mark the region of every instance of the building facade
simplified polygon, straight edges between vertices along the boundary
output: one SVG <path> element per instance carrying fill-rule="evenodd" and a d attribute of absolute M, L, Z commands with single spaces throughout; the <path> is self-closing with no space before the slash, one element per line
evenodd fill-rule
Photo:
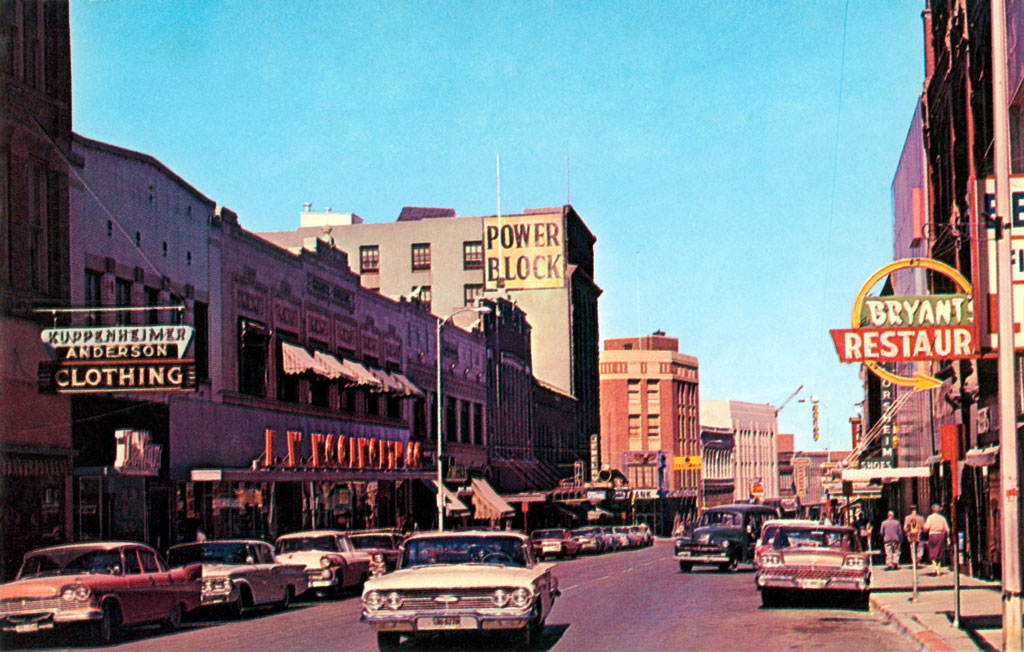
<path fill-rule="evenodd" d="M 617 338 L 606 340 L 601 355 L 601 463 L 624 473 L 631 488 L 688 499 L 695 507 L 700 487 L 699 469 L 675 470 L 675 458 L 700 455 L 699 366 L 696 357 L 678 353 L 678 340 L 660 332 L 639 338 Z"/>
<path fill-rule="evenodd" d="M 32 547 L 69 540 L 72 528 L 72 468 L 71 409 L 68 397 L 39 393 L 36 370 L 51 357 L 39 338 L 42 330 L 67 316 L 37 312 L 47 308 L 68 308 L 70 299 L 68 247 L 69 235 L 69 173 L 67 155 L 71 151 L 72 113 L 69 20 L 67 3 L 5 0 L 0 5 L 5 30 L 0 38 L 0 406 L 0 514 L 0 578 L 11 576 L 20 563 L 22 554 Z"/>
<path fill-rule="evenodd" d="M 589 436 L 599 430 L 598 383 L 598 322 L 597 301 L 601 291 L 594 281 L 593 250 L 595 239 L 571 205 L 548 209 L 530 209 L 521 214 L 487 217 L 457 217 L 453 209 L 406 207 L 392 223 L 365 223 L 357 214 L 303 211 L 298 230 L 260 234 L 267 239 L 292 251 L 313 247 L 317 240 L 325 241 L 347 253 L 364 287 L 388 296 L 415 298 L 443 319 L 483 297 L 511 299 L 524 313 L 532 326 L 531 360 L 533 377 L 575 398 L 576 414 L 568 441 L 536 451 L 538 458 L 558 468 L 563 477 L 571 475 L 574 463 L 588 458 Z"/>
<path fill-rule="evenodd" d="M 770 405 L 736 401 L 701 401 L 700 410 L 717 416 L 711 423 L 726 423 L 726 418 L 731 427 L 734 439 L 734 499 L 746 501 L 753 497 L 752 492 L 756 485 L 760 485 L 763 500 L 779 498 L 778 472 L 777 425 L 775 408 Z"/>
<path fill-rule="evenodd" d="M 727 402 L 720 402 L 708 405 L 705 401 L 701 406 L 700 420 L 702 469 L 701 474 L 702 488 L 701 503 L 704 508 L 733 503 L 736 489 L 735 474 L 735 435 Z"/>

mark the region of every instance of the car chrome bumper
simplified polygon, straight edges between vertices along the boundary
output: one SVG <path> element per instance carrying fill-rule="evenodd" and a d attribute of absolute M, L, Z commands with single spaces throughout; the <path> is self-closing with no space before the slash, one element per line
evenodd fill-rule
<path fill-rule="evenodd" d="M 415 614 L 383 614 L 379 613 L 369 616 L 364 612 L 360 617 L 360 621 L 366 623 L 376 632 L 387 632 L 392 631 L 405 632 L 469 631 L 492 630 L 512 630 L 526 627 L 533 615 L 533 609 L 522 612 L 503 614 L 483 614 L 475 612 L 459 612 Z M 420 619 L 432 619 L 436 617 L 470 619 L 475 623 L 475 627 L 420 627 L 419 623 Z"/>
<path fill-rule="evenodd" d="M 44 611 L 8 612 L 0 616 L 0 631 L 6 632 L 25 633 L 52 629 L 60 625 L 101 620 L 104 613 L 96 606 L 83 609 L 54 611 Z"/>
<path fill-rule="evenodd" d="M 679 553 L 677 552 L 674 557 L 677 561 L 690 562 L 697 564 L 711 564 L 726 563 L 730 561 L 728 554 L 717 555 L 699 554 Z"/>
<path fill-rule="evenodd" d="M 855 578 L 851 577 L 817 578 L 796 578 L 792 576 L 760 574 L 755 578 L 756 588 L 773 588 L 799 590 L 846 591 L 864 592 L 868 590 L 870 583 L 870 577 Z"/>

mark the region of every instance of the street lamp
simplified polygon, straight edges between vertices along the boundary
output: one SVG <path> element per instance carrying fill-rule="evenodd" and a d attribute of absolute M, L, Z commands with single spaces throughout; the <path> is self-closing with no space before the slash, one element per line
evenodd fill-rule
<path fill-rule="evenodd" d="M 442 348 L 441 335 L 442 327 L 453 319 L 456 315 L 467 312 L 482 314 L 491 312 L 491 308 L 487 306 L 467 306 L 454 311 L 445 319 L 438 318 L 436 326 L 436 410 L 437 416 L 436 420 L 437 452 L 436 456 L 437 468 L 437 485 L 438 531 L 444 531 L 444 490 L 442 460 L 442 445 L 443 435 L 442 431 L 443 417 L 442 384 Z"/>

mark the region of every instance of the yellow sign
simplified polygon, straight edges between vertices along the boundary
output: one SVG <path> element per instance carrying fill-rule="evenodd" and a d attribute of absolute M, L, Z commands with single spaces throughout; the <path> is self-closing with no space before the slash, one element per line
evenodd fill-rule
<path fill-rule="evenodd" d="M 485 290 L 495 290 L 502 286 L 508 290 L 557 288 L 565 285 L 565 242 L 562 215 L 559 213 L 488 218 L 484 222 Z"/>
<path fill-rule="evenodd" d="M 677 471 L 688 470 L 698 470 L 702 468 L 702 458 L 699 456 L 677 456 L 673 458 L 673 470 Z"/>

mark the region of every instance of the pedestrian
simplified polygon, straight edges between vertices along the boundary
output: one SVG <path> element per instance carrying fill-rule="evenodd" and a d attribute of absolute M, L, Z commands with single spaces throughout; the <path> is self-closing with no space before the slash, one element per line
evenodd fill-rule
<path fill-rule="evenodd" d="M 925 521 L 924 526 L 924 531 L 927 535 L 927 543 L 929 556 L 932 566 L 932 575 L 939 575 L 941 571 L 940 564 L 946 546 L 949 542 L 950 527 L 947 521 L 940 511 L 939 504 L 932 504 L 931 513 Z"/>
<path fill-rule="evenodd" d="M 920 565 L 923 560 L 924 544 L 922 540 L 925 520 L 917 511 L 916 503 L 910 506 L 910 513 L 904 518 L 903 529 L 904 533 L 909 543 L 910 553 L 912 560 L 916 559 L 917 564 Z"/>
<path fill-rule="evenodd" d="M 886 570 L 895 570 L 899 568 L 900 548 L 903 536 L 903 532 L 900 523 L 896 519 L 893 511 L 889 510 L 887 514 L 887 519 L 883 521 L 880 528 L 885 554 L 886 566 Z"/>

